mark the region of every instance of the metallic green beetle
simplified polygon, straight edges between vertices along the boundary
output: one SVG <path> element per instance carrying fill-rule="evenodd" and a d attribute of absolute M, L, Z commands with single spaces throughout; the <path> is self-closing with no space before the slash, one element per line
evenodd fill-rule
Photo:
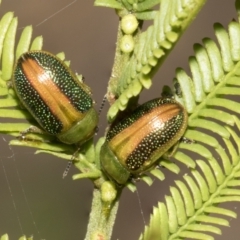
<path fill-rule="evenodd" d="M 18 97 L 22 103 L 46 133 L 56 136 L 61 142 L 68 144 L 80 144 L 91 138 L 95 131 L 98 121 L 98 115 L 94 108 L 89 87 L 82 83 L 63 61 L 50 53 L 43 51 L 30 51 L 23 54 L 18 60 L 14 70 L 13 85 Z"/>
<path fill-rule="evenodd" d="M 188 117 L 187 113 L 184 107 L 177 102 L 172 98 L 168 97 L 164 97 L 151 100 L 136 108 L 131 114 L 121 121 L 111 126 L 106 136 L 106 140 L 101 149 L 100 155 L 101 165 L 107 176 L 119 185 L 125 184 L 131 176 L 136 176 L 152 168 L 158 159 L 172 147 L 182 136 L 186 130 Z"/>

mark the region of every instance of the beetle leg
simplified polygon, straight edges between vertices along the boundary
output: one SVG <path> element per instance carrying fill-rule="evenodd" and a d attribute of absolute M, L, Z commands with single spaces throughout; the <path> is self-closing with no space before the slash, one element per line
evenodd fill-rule
<path fill-rule="evenodd" d="M 179 145 L 179 142 L 178 142 L 170 148 L 166 153 L 164 153 L 160 159 L 162 158 L 168 160 L 173 156 L 177 149 Z"/>
<path fill-rule="evenodd" d="M 198 143 L 196 141 L 185 137 L 183 137 L 179 140 L 184 143 L 189 144 Z"/>
<path fill-rule="evenodd" d="M 46 134 L 44 131 L 39 128 L 35 126 L 33 126 L 31 125 L 30 127 L 25 130 L 21 132 L 20 131 L 20 136 L 18 138 L 22 140 L 26 139 L 26 135 L 29 133 L 33 133 Z"/>
<path fill-rule="evenodd" d="M 163 156 L 163 158 L 168 159 L 174 155 L 178 147 L 180 142 L 182 142 L 188 144 L 192 144 L 196 143 L 196 141 L 185 137 L 181 137 L 178 143 L 176 144 L 167 151 Z"/>

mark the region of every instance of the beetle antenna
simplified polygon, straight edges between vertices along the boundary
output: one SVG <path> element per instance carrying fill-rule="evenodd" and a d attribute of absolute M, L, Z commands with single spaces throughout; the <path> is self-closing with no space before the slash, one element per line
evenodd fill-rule
<path fill-rule="evenodd" d="M 98 112 L 98 115 L 99 117 L 105 105 L 107 98 L 107 97 L 108 96 L 104 95 L 103 99 Z"/>
<path fill-rule="evenodd" d="M 103 98 L 102 102 L 98 111 L 98 115 L 99 117 L 105 105 L 107 98 L 106 93 Z M 99 130 L 99 129 L 98 125 L 95 130 L 95 135 L 97 135 Z"/>
<path fill-rule="evenodd" d="M 80 149 L 79 146 L 78 148 L 74 153 L 71 158 L 68 162 L 66 167 L 63 173 L 63 179 L 67 176 L 70 169 L 72 165 L 77 153 L 79 153 Z"/>
<path fill-rule="evenodd" d="M 67 165 L 63 173 L 63 179 L 67 176 L 70 169 L 73 163 L 73 160 L 69 160 L 71 161 L 68 161 Z"/>
<path fill-rule="evenodd" d="M 68 161 L 67 165 L 63 173 L 63 179 L 67 176 L 69 171 L 73 164 L 74 158 L 75 160 L 76 155 L 80 150 L 80 148 L 78 148 L 73 154 L 70 160 L 71 161 Z"/>

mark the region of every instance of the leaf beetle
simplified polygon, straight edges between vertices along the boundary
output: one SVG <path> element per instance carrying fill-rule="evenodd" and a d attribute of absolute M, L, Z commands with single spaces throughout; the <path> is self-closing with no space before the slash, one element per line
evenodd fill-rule
<path fill-rule="evenodd" d="M 175 145 L 185 132 L 187 125 L 188 115 L 184 107 L 171 97 L 161 97 L 149 101 L 139 106 L 128 116 L 115 124 L 111 125 L 106 135 L 106 139 L 101 148 L 100 155 L 100 159 L 103 170 L 109 178 L 119 185 L 123 185 L 128 181 L 131 176 L 135 177 L 142 173 L 151 169 L 159 158 L 169 150 L 174 145 Z"/>
<path fill-rule="evenodd" d="M 62 60 L 50 53 L 45 51 L 28 51 L 20 56 L 15 65 L 13 77 L 13 86 L 18 97 L 24 106 L 38 123 L 43 131 L 58 138 L 62 142 L 68 144 L 76 144 L 80 145 L 92 137 L 95 132 L 98 122 L 98 115 L 96 111 L 93 107 L 94 103 L 91 96 L 90 88 L 82 82 L 76 76 Z"/>

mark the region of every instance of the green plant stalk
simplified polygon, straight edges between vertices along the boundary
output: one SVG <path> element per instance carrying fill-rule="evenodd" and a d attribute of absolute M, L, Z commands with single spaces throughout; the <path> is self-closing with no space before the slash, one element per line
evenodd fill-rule
<path fill-rule="evenodd" d="M 112 232 L 115 221 L 122 189 L 118 189 L 117 198 L 111 203 L 104 203 L 101 198 L 101 191 L 99 185 L 97 189 L 96 187 L 93 192 L 93 197 L 90 216 L 87 229 L 85 240 L 106 240 L 111 239 Z M 122 32 L 121 27 L 119 22 L 117 37 L 116 48 L 114 62 L 108 88 L 108 93 L 112 93 L 115 92 L 115 88 L 117 87 L 117 83 L 120 75 L 124 66 L 129 60 L 129 55 L 121 53 L 120 46 L 120 41 L 122 37 Z M 111 99 L 111 95 L 108 95 L 107 97 L 110 104 L 116 99 Z"/>
<path fill-rule="evenodd" d="M 102 204 L 101 197 L 101 193 L 99 189 L 94 189 L 92 205 L 90 217 L 86 236 L 85 240 L 91 240 L 106 239 L 106 240 L 111 238 L 112 230 L 115 220 L 118 207 L 118 203 L 121 193 L 120 191 L 118 194 L 117 200 L 108 208 Z M 130 56 L 126 54 L 122 54 L 120 48 L 120 41 L 123 35 L 121 30 L 120 21 L 118 27 L 116 47 L 115 56 L 108 88 L 108 95 L 107 97 L 110 104 L 116 100 L 112 98 L 111 94 L 116 92 L 117 83 L 119 78 L 122 73 L 122 70 L 129 60 Z M 194 19 L 197 15 L 207 0 L 202 0 L 198 7 L 195 11 L 186 21 L 182 29 L 181 35 Z M 162 63 L 168 55 L 167 53 L 152 72 L 151 75 L 152 77 L 156 72 Z M 136 35 L 140 34 L 140 29 L 138 29 L 138 33 Z"/>
<path fill-rule="evenodd" d="M 119 199 L 121 191 L 119 191 L 117 197 L 114 202 L 110 203 L 104 203 L 101 198 L 101 192 L 98 188 L 94 188 L 93 194 L 93 198 L 92 203 L 90 216 L 86 235 L 85 240 L 106 240 L 111 239 L 112 231 L 115 221 L 118 208 L 119 204 Z"/>
<path fill-rule="evenodd" d="M 121 39 L 123 34 L 122 33 L 120 24 L 120 20 L 119 23 L 117 35 L 117 38 L 115 54 L 114 63 L 113 65 L 108 87 L 107 94 L 111 93 L 116 92 L 117 85 L 120 74 L 121 76 L 121 71 L 123 67 L 124 61 L 125 63 L 127 59 L 122 59 L 125 57 L 121 54 L 120 45 L 120 39 Z M 108 99 L 108 101 L 111 105 L 113 98 L 112 100 L 111 95 L 108 95 L 107 97 Z"/>
<path fill-rule="evenodd" d="M 117 91 L 118 83 L 120 77 L 123 73 L 123 71 L 125 67 L 128 63 L 131 57 L 131 54 L 123 53 L 122 52 L 120 48 L 121 40 L 123 36 L 123 33 L 121 27 L 121 21 L 119 21 L 118 29 L 117 34 L 117 38 L 115 54 L 114 61 L 108 86 L 107 95 L 108 102 L 112 105 L 112 103 L 116 100 L 112 98 L 113 95 L 114 97 Z M 137 39 L 140 33 L 141 33 L 142 21 L 141 23 L 140 21 L 139 26 L 135 34 L 134 35 L 134 41 L 137 41 Z M 118 15 L 121 16 L 122 12 L 117 12 Z"/>

